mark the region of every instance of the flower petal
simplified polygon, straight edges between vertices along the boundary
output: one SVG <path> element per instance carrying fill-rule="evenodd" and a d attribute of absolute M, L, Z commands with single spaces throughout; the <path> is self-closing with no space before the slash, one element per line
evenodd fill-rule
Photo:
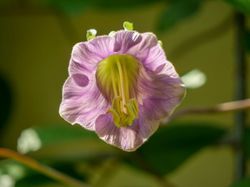
<path fill-rule="evenodd" d="M 143 63 L 145 59 L 149 56 L 149 52 L 154 46 L 159 45 L 158 42 L 157 37 L 152 33 L 146 32 L 148 33 L 142 33 L 141 35 L 142 39 L 140 43 L 132 48 L 128 51 L 128 54 L 130 54 L 134 56 L 140 61 Z"/>
<path fill-rule="evenodd" d="M 149 120 L 160 120 L 169 116 L 180 102 L 185 94 L 185 90 L 184 86 L 181 81 L 174 69 L 170 64 L 171 68 L 167 68 L 172 72 L 167 72 L 171 75 L 162 74 L 158 74 L 154 72 L 148 71 L 146 69 L 142 69 L 139 76 L 138 85 L 139 97 L 141 97 L 143 105 L 143 115 Z"/>
<path fill-rule="evenodd" d="M 86 128 L 90 130 L 94 130 L 94 123 L 97 117 L 101 114 L 106 112 L 109 104 L 106 101 L 99 90 L 96 83 L 95 73 L 97 65 L 102 59 L 108 56 L 113 53 L 114 41 L 114 37 L 105 36 L 101 36 L 87 42 L 83 42 L 76 44 L 73 48 L 69 68 L 69 73 L 70 77 L 66 81 L 63 88 L 63 97 L 62 102 L 60 106 L 60 115 L 67 121 L 74 124 L 77 123 Z"/>
<path fill-rule="evenodd" d="M 157 130 L 159 126 L 159 122 L 153 121 L 146 121 L 144 117 L 141 114 L 138 120 L 137 118 L 132 125 L 127 127 L 119 127 L 121 128 L 116 127 L 110 114 L 105 114 L 100 116 L 99 116 L 96 121 L 96 132 L 99 137 L 106 142 L 125 151 L 134 151 L 138 148 Z"/>
<path fill-rule="evenodd" d="M 73 74 L 72 77 L 75 83 L 80 87 L 84 87 L 88 85 L 89 84 L 89 80 L 87 76 L 83 74 Z"/>
<path fill-rule="evenodd" d="M 128 50 L 129 50 L 141 42 L 142 38 L 142 37 L 138 32 L 134 31 L 126 31 L 122 30 L 115 33 L 115 39 L 114 52 L 122 54 L 126 54 L 127 52 L 129 55 Z"/>
<path fill-rule="evenodd" d="M 113 37 L 105 36 L 99 36 L 101 37 L 96 37 L 95 39 L 85 42 L 81 42 L 76 44 L 73 48 L 69 67 L 69 74 L 81 73 L 90 74 L 97 69 L 96 68 L 96 67 L 99 62 L 110 55 L 113 54 L 114 43 L 114 39 Z"/>
<path fill-rule="evenodd" d="M 144 63 L 144 61 L 149 55 L 150 50 L 156 46 L 161 49 L 160 45 L 158 43 L 157 37 L 152 33 L 149 32 L 141 34 L 135 31 L 118 31 L 115 35 L 115 43 L 114 52 L 124 54 L 129 54 L 135 57 L 142 63 Z M 163 51 L 163 58 L 165 61 L 165 55 Z"/>
<path fill-rule="evenodd" d="M 151 71 L 157 71 L 155 72 L 159 73 L 163 70 L 164 66 L 166 66 L 170 64 L 170 62 L 166 60 L 166 56 L 164 51 L 160 45 L 158 44 L 148 50 L 148 54 L 147 57 L 143 62 L 144 67 L 150 70 Z"/>
<path fill-rule="evenodd" d="M 93 73 L 91 72 L 95 71 L 98 62 L 102 59 L 96 55 L 96 54 L 89 50 L 87 43 L 88 42 L 80 42 L 82 43 L 78 43 L 73 47 L 70 61 L 69 68 L 69 75 L 76 74 L 83 74 L 87 75 Z"/>
<path fill-rule="evenodd" d="M 89 40 L 88 46 L 89 50 L 95 54 L 97 56 L 103 59 L 113 54 L 114 53 L 115 39 L 114 37 L 108 36 L 99 36 L 94 39 L 90 41 Z"/>
<path fill-rule="evenodd" d="M 96 85 L 95 76 L 91 77 L 84 76 L 79 74 L 75 74 L 67 79 L 63 87 L 63 97 L 62 102 L 60 106 L 59 112 L 62 117 L 67 121 L 73 124 L 77 123 L 89 130 L 94 130 L 94 126 L 96 118 L 101 114 L 105 113 L 108 108 L 108 104 L 100 92 Z"/>

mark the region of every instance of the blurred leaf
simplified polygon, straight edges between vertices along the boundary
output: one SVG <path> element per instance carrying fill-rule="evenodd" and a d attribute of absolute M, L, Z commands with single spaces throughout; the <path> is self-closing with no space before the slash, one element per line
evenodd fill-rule
<path fill-rule="evenodd" d="M 106 1 L 100 0 L 91 0 L 91 1 L 95 7 L 109 9 L 123 9 L 132 8 L 136 8 L 147 5 L 152 4 L 154 4 L 158 2 L 164 2 L 164 0 L 104 0 Z"/>
<path fill-rule="evenodd" d="M 21 179 L 22 178 L 26 175 L 27 171 L 27 168 L 23 165 L 13 160 L 9 160 L 7 159 L 5 160 L 1 160 L 0 163 L 0 174 L 5 174 L 9 175 L 15 180 Z"/>
<path fill-rule="evenodd" d="M 250 178 L 246 178 L 244 179 L 243 179 L 232 184 L 230 187 L 249 187 L 250 185 Z"/>
<path fill-rule="evenodd" d="M 73 140 L 80 139 L 92 138 L 96 137 L 94 133 L 86 130 L 82 128 L 79 126 L 72 126 L 68 124 L 63 124 L 59 125 L 50 125 L 35 127 L 27 129 L 24 130 L 19 138 L 20 141 L 20 138 L 26 138 L 28 142 L 31 134 L 25 132 L 29 132 L 36 133 L 37 138 L 39 138 L 43 146 L 54 144 L 62 143 Z M 24 133 L 24 137 L 22 137 L 23 132 Z"/>
<path fill-rule="evenodd" d="M 245 34 L 245 41 L 244 39 L 245 45 L 247 52 L 250 52 L 250 31 L 247 31 Z"/>
<path fill-rule="evenodd" d="M 39 186 L 39 187 L 43 186 L 47 184 L 56 183 L 53 180 L 45 176 L 39 174 L 35 175 L 36 174 L 32 175 L 31 175 L 24 178 L 20 180 L 16 181 L 15 187 L 34 187 Z"/>
<path fill-rule="evenodd" d="M 88 7 L 91 1 L 89 0 L 58 0 L 48 0 L 49 5 L 50 5 L 55 8 L 66 13 L 76 13 L 81 12 Z"/>
<path fill-rule="evenodd" d="M 192 123 L 188 124 L 172 124 L 166 127 L 161 129 L 144 145 L 136 152 L 138 159 L 141 159 L 140 164 L 139 164 L 132 159 L 130 161 L 132 165 L 140 168 L 145 169 L 149 168 L 157 174 L 164 175 L 174 170 L 184 162 L 191 156 L 204 147 L 215 143 L 225 134 L 225 130 L 218 127 L 213 124 L 205 123 Z"/>
<path fill-rule="evenodd" d="M 15 183 L 15 187 L 32 187 L 44 185 L 46 184 L 57 183 L 57 182 L 50 178 L 19 163 L 13 160 L 4 160 L 0 162 L 0 180 L 1 182 L 1 178 L 4 179 L 7 177 L 12 180 L 13 183 Z M 63 173 L 73 177 L 77 179 L 86 181 L 86 175 L 82 172 L 78 172 L 77 163 L 78 162 L 55 162 L 50 164 L 50 167 L 52 167 L 57 170 Z M 6 187 L 4 186 L 0 185 L 2 187 Z M 4 178 L 2 178 L 3 175 Z"/>
<path fill-rule="evenodd" d="M 54 7 L 67 13 L 76 13 L 81 12 L 85 9 L 89 7 L 99 8 L 106 9 L 111 9 L 115 10 L 116 9 L 120 9 L 135 8 L 139 6 L 144 6 L 148 4 L 153 4 L 157 2 L 158 1 L 164 1 L 162 0 L 104 0 L 106 1 L 100 0 L 70 0 L 72 1 L 64 0 L 47 0 L 51 6 L 52 5 Z"/>
<path fill-rule="evenodd" d="M 54 180 L 37 172 L 29 169 L 25 176 L 21 179 L 17 180 L 16 185 L 16 187 L 26 187 L 30 186 L 31 183 L 32 185 L 33 186 L 31 187 L 40 185 L 39 186 L 50 183 L 57 183 Z M 77 172 L 76 163 L 72 163 L 60 162 L 61 163 L 54 164 L 50 166 L 59 171 L 67 175 L 80 180 L 82 181 L 86 181 L 86 176 L 82 173 Z"/>
<path fill-rule="evenodd" d="M 42 161 L 42 162 L 75 178 L 78 178 L 82 180 L 82 176 L 88 175 L 88 171 L 85 171 L 83 166 L 79 169 L 79 165 L 90 165 L 92 166 L 96 164 L 100 167 L 99 163 L 104 161 L 107 158 L 114 155 L 114 148 L 107 145 L 97 138 L 94 132 L 88 131 L 79 126 L 72 126 L 68 124 L 63 124 L 59 125 L 49 125 L 36 127 L 27 129 L 22 132 L 18 140 L 18 150 L 24 153 L 27 153 L 31 151 L 35 151 L 28 154 L 37 160 Z M 19 185 L 16 187 L 21 187 L 28 186 L 30 183 L 36 185 L 40 186 L 44 184 L 51 184 L 52 180 L 34 171 L 32 171 L 25 175 L 22 179 L 17 181 Z"/>
<path fill-rule="evenodd" d="M 110 146 L 105 143 L 98 138 L 94 132 L 88 131 L 81 127 L 76 125 L 72 126 L 68 124 L 62 124 L 60 125 L 49 125 L 31 128 L 27 129 L 23 131 L 18 139 L 18 145 L 17 145 L 19 152 L 24 153 L 28 153 L 32 151 L 32 156 L 38 159 L 44 159 L 54 161 L 72 161 L 82 159 L 98 159 L 103 156 L 104 158 L 108 155 L 114 154 L 117 150 Z"/>
<path fill-rule="evenodd" d="M 234 6 L 234 8 L 235 8 L 240 11 L 244 13 L 249 14 L 250 12 L 250 1 L 248 0 L 226 0 L 227 2 Z"/>
<path fill-rule="evenodd" d="M 189 17 L 193 15 L 198 11 L 201 4 L 201 0 L 179 0 L 175 1 L 172 1 L 169 5 L 162 13 L 160 16 L 157 27 L 159 31 L 167 31 L 178 23 Z"/>
<path fill-rule="evenodd" d="M 0 160 L 0 186 L 3 187 L 11 186 L 11 187 L 15 184 L 17 180 L 21 179 L 26 176 L 26 171 L 27 171 L 26 167 L 20 164 L 13 160 L 9 160 L 8 159 L 4 160 Z"/>
<path fill-rule="evenodd" d="M 198 88 L 202 86 L 206 83 L 206 77 L 205 73 L 204 73 L 198 69 L 194 69 L 190 71 L 182 76 L 181 78 L 186 88 L 194 89 Z"/>

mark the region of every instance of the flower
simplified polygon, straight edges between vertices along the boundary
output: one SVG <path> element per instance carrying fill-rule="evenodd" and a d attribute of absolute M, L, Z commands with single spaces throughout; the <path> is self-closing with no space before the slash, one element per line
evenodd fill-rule
<path fill-rule="evenodd" d="M 156 36 L 152 33 L 139 33 L 131 29 L 132 25 L 125 22 L 125 30 L 120 30 L 109 35 L 99 36 L 95 37 L 96 31 L 89 30 L 87 34 L 88 41 L 77 43 L 73 48 L 69 66 L 69 76 L 63 86 L 63 96 L 59 111 L 60 115 L 67 121 L 72 124 L 79 124 L 87 130 L 95 131 L 98 136 L 107 143 L 120 148 L 126 151 L 134 151 L 146 141 L 158 128 L 161 120 L 168 119 L 173 111 L 183 98 L 185 89 L 181 81 L 172 64 L 167 60 L 164 52 Z"/>

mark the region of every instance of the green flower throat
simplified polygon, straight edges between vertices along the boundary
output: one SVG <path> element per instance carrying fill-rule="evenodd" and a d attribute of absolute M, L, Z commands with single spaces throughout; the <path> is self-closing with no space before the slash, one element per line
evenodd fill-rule
<path fill-rule="evenodd" d="M 124 127 L 132 125 L 134 120 L 138 118 L 138 114 L 139 110 L 138 107 L 138 103 L 136 99 L 136 94 L 137 90 L 136 89 L 137 81 L 139 70 L 139 61 L 130 55 L 115 54 L 117 55 L 112 55 L 106 58 L 99 63 L 97 69 L 96 74 L 97 84 L 102 93 L 106 98 L 106 99 L 112 103 L 111 109 L 110 107 L 108 111 L 112 114 L 114 122 L 117 127 Z"/>

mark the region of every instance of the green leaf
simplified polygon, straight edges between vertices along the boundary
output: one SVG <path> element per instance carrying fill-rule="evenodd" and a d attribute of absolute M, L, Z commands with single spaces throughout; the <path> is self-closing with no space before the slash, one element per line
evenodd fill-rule
<path fill-rule="evenodd" d="M 86 177 L 92 172 L 92 168 L 96 165 L 100 168 L 100 164 L 108 158 L 113 157 L 117 155 L 117 150 L 103 142 L 96 136 L 94 132 L 90 132 L 79 126 L 72 126 L 68 124 L 63 124 L 59 125 L 50 125 L 42 126 L 31 128 L 24 130 L 19 138 L 18 143 L 18 150 L 24 153 L 29 153 L 29 156 L 62 172 L 76 178 L 83 180 L 83 176 Z M 25 174 L 22 178 L 17 180 L 17 187 L 22 187 L 29 186 L 29 184 L 40 186 L 44 184 L 50 184 L 54 182 L 50 179 L 32 170 L 32 171 Z"/>
<path fill-rule="evenodd" d="M 30 153 L 34 157 L 38 159 L 44 159 L 54 161 L 70 161 L 74 160 L 95 158 L 101 155 L 108 155 L 113 154 L 116 150 L 99 139 L 94 132 L 88 131 L 81 127 L 76 125 L 72 126 L 68 124 L 62 124 L 60 125 L 50 125 L 42 126 L 26 129 L 23 131 L 18 139 L 18 143 L 17 147 L 19 152 L 24 153 Z"/>
<path fill-rule="evenodd" d="M 193 15 L 198 11 L 201 4 L 201 0 L 189 0 L 191 1 L 185 0 L 178 0 L 176 1 L 172 1 L 169 5 L 162 13 L 160 16 L 157 27 L 159 31 L 167 31 L 178 23 L 189 17 Z"/>
<path fill-rule="evenodd" d="M 138 150 L 136 154 L 138 158 L 141 158 L 140 164 L 134 162 L 133 157 L 129 158 L 130 163 L 134 166 L 144 169 L 150 168 L 158 174 L 163 175 L 170 173 L 187 160 L 191 156 L 204 147 L 215 143 L 223 136 L 226 131 L 213 124 L 203 123 L 191 123 L 189 124 L 171 124 L 166 127 L 161 129 L 144 145 Z"/>
<path fill-rule="evenodd" d="M 19 151 L 19 152 L 26 153 L 31 151 L 35 151 L 41 148 L 41 147 L 52 146 L 60 144 L 64 144 L 64 143 L 69 141 L 69 142 L 81 139 L 87 139 L 94 136 L 95 135 L 90 132 L 85 130 L 78 126 L 73 126 L 66 124 L 63 124 L 59 125 L 52 125 L 38 126 L 29 128 L 22 131 L 21 134 L 18 139 L 17 147 Z"/>
<path fill-rule="evenodd" d="M 59 143 L 63 143 L 67 141 L 84 138 L 85 139 L 90 138 L 94 138 L 96 137 L 94 133 L 86 130 L 78 125 L 73 126 L 69 124 L 63 124 L 59 125 L 55 125 L 43 126 L 34 128 L 35 131 L 37 132 L 43 143 L 44 144 L 49 144 L 54 143 L 52 144 Z"/>
<path fill-rule="evenodd" d="M 230 186 L 231 187 L 249 187 L 250 185 L 250 178 L 246 178 L 244 179 L 243 179 L 239 181 L 237 181 Z"/>
<path fill-rule="evenodd" d="M 234 8 L 244 13 L 249 14 L 250 12 L 250 1 L 248 0 L 226 0 L 226 2 L 230 3 Z"/>
<path fill-rule="evenodd" d="M 245 41 L 244 39 L 245 44 L 245 48 L 247 52 L 250 52 L 250 31 L 247 31 L 245 34 Z"/>

